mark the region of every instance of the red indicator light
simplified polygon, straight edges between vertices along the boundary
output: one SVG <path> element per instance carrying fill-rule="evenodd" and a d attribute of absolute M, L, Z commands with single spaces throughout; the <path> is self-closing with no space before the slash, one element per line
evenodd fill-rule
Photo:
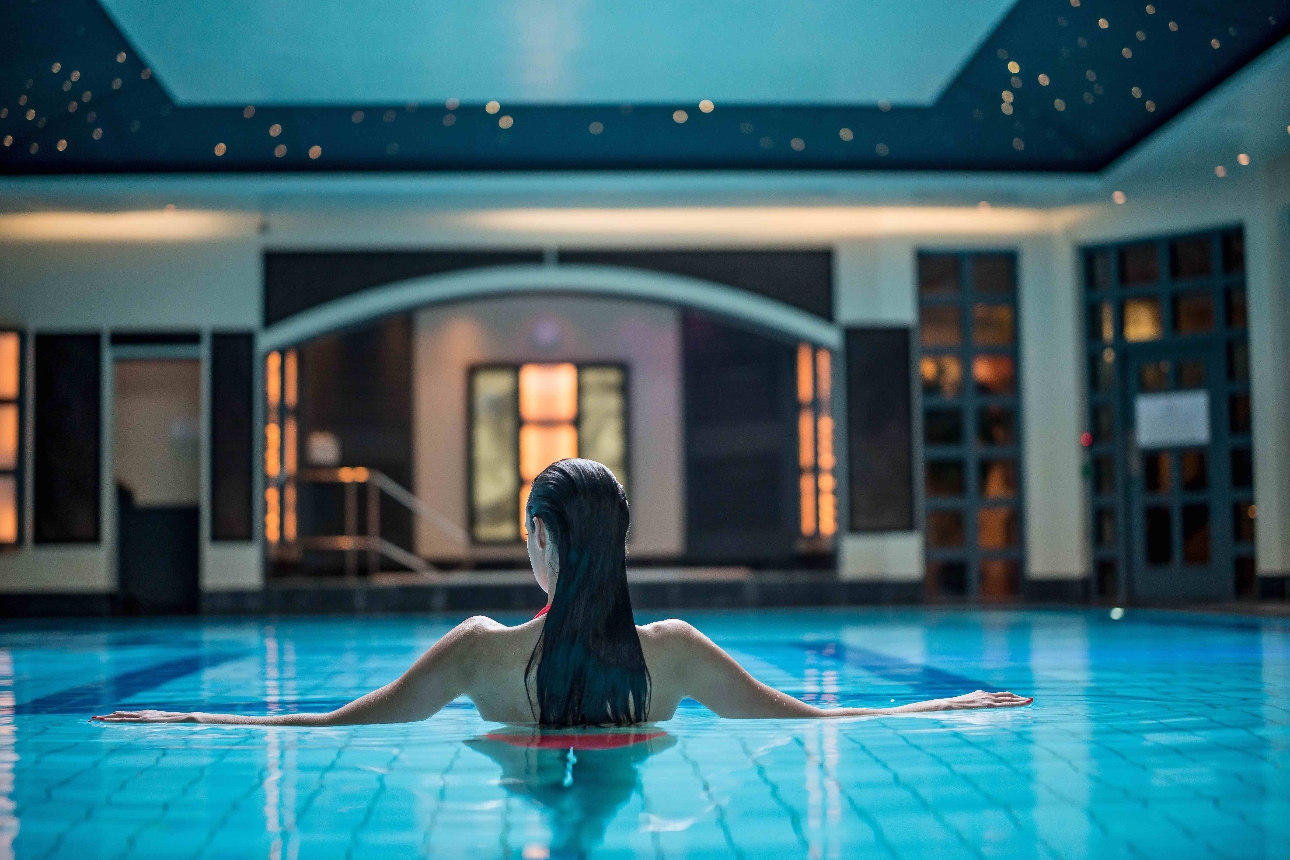
<path fill-rule="evenodd" d="M 1081 445 L 1086 448 L 1091 446 L 1093 439 L 1092 435 L 1088 432 L 1081 433 L 1080 439 Z"/>

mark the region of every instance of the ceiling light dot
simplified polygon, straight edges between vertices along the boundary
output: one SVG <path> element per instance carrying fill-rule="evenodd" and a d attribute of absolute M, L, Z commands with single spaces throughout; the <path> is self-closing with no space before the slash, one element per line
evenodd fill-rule
<path fill-rule="evenodd" d="M 127 56 L 125 52 L 119 52 L 115 58 L 117 63 L 123 63 L 126 59 Z"/>
<path fill-rule="evenodd" d="M 1154 112 L 1156 108 L 1155 102 L 1151 100 L 1147 100 L 1144 105 L 1145 109 L 1149 112 Z"/>
<path fill-rule="evenodd" d="M 1015 150 L 1020 151 L 1024 150 L 1024 141 L 1020 138 L 1013 138 L 1012 145 Z"/>
<path fill-rule="evenodd" d="M 512 127 L 514 123 L 513 118 L 509 115 L 504 115 L 499 118 L 498 124 L 503 129 L 508 129 Z"/>
<path fill-rule="evenodd" d="M 1066 108 L 1066 104 L 1064 100 L 1059 98 L 1054 100 L 1054 106 L 1056 110 L 1060 111 L 1064 111 Z"/>
<path fill-rule="evenodd" d="M 1011 84 L 1014 89 L 1020 89 L 1023 85 L 1023 80 L 1018 76 L 1013 76 L 1010 81 Z"/>
<path fill-rule="evenodd" d="M 1112 194 L 1112 199 L 1115 204 L 1120 205 L 1124 204 L 1126 201 L 1126 196 L 1122 190 L 1115 190 Z"/>
<path fill-rule="evenodd" d="M 879 110 L 883 112 L 888 112 L 892 109 L 892 105 L 890 101 L 886 100 L 880 100 L 878 103 Z"/>
<path fill-rule="evenodd" d="M 1214 170 L 1216 177 L 1220 178 L 1224 178 L 1227 174 L 1226 168 L 1222 165 L 1217 165 Z"/>
<path fill-rule="evenodd" d="M 1133 54 L 1132 50 L 1128 47 L 1124 47 L 1121 52 L 1122 56 L 1127 59 L 1132 58 Z"/>
<path fill-rule="evenodd" d="M 1090 69 L 1085 72 L 1086 79 L 1091 82 L 1096 81 L 1097 77 L 1095 72 Z"/>
<path fill-rule="evenodd" d="M 1005 102 L 1000 105 L 1001 112 L 1005 115 L 1011 115 L 1014 111 L 1014 107 L 1010 104 Z"/>
<path fill-rule="evenodd" d="M 850 128 L 844 127 L 839 130 L 839 135 L 840 139 L 846 142 L 851 142 L 854 138 L 854 134 Z"/>
<path fill-rule="evenodd" d="M 393 155 L 397 154 L 399 150 L 399 146 L 397 142 L 392 142 L 386 146 L 386 151 L 388 155 Z"/>
<path fill-rule="evenodd" d="M 57 74 L 61 69 L 61 63 L 56 62 L 51 65 L 51 72 Z"/>
<path fill-rule="evenodd" d="M 685 123 L 688 119 L 688 115 L 686 111 L 679 109 L 672 114 L 673 121 L 679 124 Z"/>
<path fill-rule="evenodd" d="M 18 102 L 19 105 L 26 105 L 27 101 L 28 101 L 28 97 L 24 94 L 25 95 L 20 96 Z"/>
<path fill-rule="evenodd" d="M 1073 7 L 1078 8 L 1080 5 L 1080 0 L 1070 0 L 1070 5 Z"/>
<path fill-rule="evenodd" d="M 365 117 L 365 113 L 361 110 L 356 110 L 351 115 L 351 119 L 352 123 L 357 124 L 362 122 Z"/>
<path fill-rule="evenodd" d="M 1088 104 L 1092 104 L 1094 100 L 1093 94 L 1089 92 L 1085 92 L 1083 95 L 1084 102 Z"/>
<path fill-rule="evenodd" d="M 283 144 L 278 144 L 273 150 L 275 157 L 281 158 L 285 155 L 287 151 L 287 147 Z"/>
<path fill-rule="evenodd" d="M 96 111 L 90 111 L 86 116 L 86 121 L 89 123 L 93 123 L 96 118 Z"/>
<path fill-rule="evenodd" d="M 1140 41 L 1145 41 L 1146 35 L 1144 31 L 1140 30 L 1135 33 L 1135 37 Z"/>
<path fill-rule="evenodd" d="M 268 132 L 271 137 L 277 137 L 281 134 L 282 130 L 282 126 L 277 123 L 273 123 L 269 128 Z"/>
<path fill-rule="evenodd" d="M 7 118 L 8 114 L 8 108 L 0 108 L 0 119 Z"/>
<path fill-rule="evenodd" d="M 705 99 L 699 102 L 699 109 L 704 113 L 711 113 L 714 109 L 714 104 L 711 100 Z"/>
<path fill-rule="evenodd" d="M 593 135 L 598 135 L 602 133 L 604 129 L 604 125 L 599 121 L 593 121 L 588 128 L 589 132 Z"/>
<path fill-rule="evenodd" d="M 214 149 L 214 153 L 217 157 L 222 156 L 226 153 L 227 149 L 226 144 L 222 142 L 220 142 L 215 145 Z"/>
<path fill-rule="evenodd" d="M 71 81 L 69 80 L 64 82 L 62 85 L 62 91 L 66 92 L 70 91 L 71 87 Z"/>
<path fill-rule="evenodd" d="M 35 142 L 32 142 L 29 147 L 28 150 L 30 154 L 34 154 L 38 153 L 39 149 L 39 144 Z"/>
<path fill-rule="evenodd" d="M 253 117 L 255 113 L 255 106 L 246 106 L 243 111 L 243 116 L 248 119 Z"/>
<path fill-rule="evenodd" d="M 4 147 L 8 147 L 12 145 L 13 139 L 12 135 L 5 135 L 2 142 Z"/>
<path fill-rule="evenodd" d="M 140 74 L 141 79 L 148 80 L 151 76 L 151 72 L 150 68 L 144 68 Z"/>
<path fill-rule="evenodd" d="M 996 51 L 997 58 L 1005 60 L 1009 57 L 1007 50 L 1006 49 L 1001 48 Z"/>
<path fill-rule="evenodd" d="M 1064 27 L 1068 25 L 1067 19 L 1063 16 L 1059 16 L 1057 19 L 1059 26 Z"/>
<path fill-rule="evenodd" d="M 318 145 L 312 145 L 308 151 L 308 155 L 310 159 L 316 159 L 320 157 L 322 153 L 322 148 Z"/>
<path fill-rule="evenodd" d="M 445 103 L 445 108 L 450 111 L 454 111 L 459 107 L 460 101 L 456 98 L 448 98 Z"/>
<path fill-rule="evenodd" d="M 1016 61 L 1012 61 L 1008 63 L 1007 67 L 1009 71 L 1014 74 L 1018 73 L 1021 70 L 1019 65 Z"/>
<path fill-rule="evenodd" d="M 393 109 L 389 109 L 384 112 L 382 116 L 383 121 L 387 123 L 393 122 L 396 117 L 396 113 Z"/>
<path fill-rule="evenodd" d="M 745 121 L 740 123 L 740 129 L 741 133 L 745 134 L 749 134 L 753 132 L 754 128 L 753 124 L 749 122 Z"/>
<path fill-rule="evenodd" d="M 1213 49 L 1218 49 L 1222 46 L 1218 39 L 1211 39 L 1210 44 Z"/>
<path fill-rule="evenodd" d="M 1245 153 L 1239 153 L 1237 159 L 1239 164 L 1243 166 L 1248 166 L 1251 160 L 1249 155 Z"/>
<path fill-rule="evenodd" d="M 80 80 L 80 73 L 78 70 L 74 70 L 70 75 L 70 79 L 74 82 Z"/>
<path fill-rule="evenodd" d="M 38 128 L 43 128 L 47 122 L 47 118 L 43 117 L 39 117 L 36 124 Z"/>
<path fill-rule="evenodd" d="M 59 152 L 65 151 L 67 147 L 67 141 L 64 139 L 60 139 L 57 143 L 56 147 Z"/>
<path fill-rule="evenodd" d="M 1094 84 L 1093 91 L 1098 95 L 1102 95 L 1105 91 L 1101 84 Z"/>
<path fill-rule="evenodd" d="M 773 147 L 774 143 L 772 138 L 768 136 L 764 136 L 759 139 L 759 145 L 765 149 L 769 149 Z"/>
<path fill-rule="evenodd" d="M 1142 94 L 1142 91 L 1140 87 L 1135 86 L 1131 89 L 1131 93 L 1134 98 L 1141 98 Z"/>
<path fill-rule="evenodd" d="M 1170 21 L 1168 24 L 1168 29 L 1173 32 L 1177 32 L 1179 28 L 1176 21 Z"/>
<path fill-rule="evenodd" d="M 1001 95 L 1003 101 L 1009 103 L 1013 102 L 1015 97 L 1013 93 L 1008 90 L 1004 90 Z"/>
<path fill-rule="evenodd" d="M 495 100 L 491 100 L 485 106 L 486 113 L 495 114 L 499 112 L 500 108 L 500 103 Z"/>
<path fill-rule="evenodd" d="M 95 141 L 101 139 L 103 133 L 101 128 L 95 128 L 92 133 L 92 137 Z"/>
<path fill-rule="evenodd" d="M 1109 21 L 1105 18 L 1098 18 L 1098 26 L 1102 29 L 1109 29 Z"/>
<path fill-rule="evenodd" d="M 81 98 L 82 102 L 88 103 L 92 99 L 92 92 L 88 90 L 82 93 Z"/>
<path fill-rule="evenodd" d="M 888 146 L 884 143 L 878 143 L 875 148 L 875 152 L 880 156 L 884 157 L 888 155 L 890 151 Z"/>
<path fill-rule="evenodd" d="M 456 121 L 456 117 L 454 113 L 449 113 L 444 115 L 442 122 L 445 127 L 450 127 L 454 125 Z"/>
<path fill-rule="evenodd" d="M 805 141 L 801 138 L 796 137 L 791 139 L 790 144 L 792 149 L 799 152 L 805 150 Z"/>
<path fill-rule="evenodd" d="M 71 101 L 68 106 L 68 111 L 73 114 L 77 109 L 79 105 L 76 101 Z"/>
<path fill-rule="evenodd" d="M 114 78 L 111 83 L 111 88 L 114 90 L 119 90 L 122 85 L 122 78 Z"/>
<path fill-rule="evenodd" d="M 1154 5 L 1148 4 L 1145 8 L 1146 13 L 1149 15 L 1154 15 L 1156 10 Z"/>
<path fill-rule="evenodd" d="M 1041 86 L 1047 86 L 1050 84 L 1051 80 L 1048 75 L 1044 74 L 1040 74 L 1038 77 L 1038 81 Z"/>
<path fill-rule="evenodd" d="M 35 119 L 35 113 L 34 109 L 28 109 L 25 114 L 26 119 L 29 121 Z"/>
<path fill-rule="evenodd" d="M 1077 39 L 1077 44 L 1082 48 L 1086 48 L 1088 44 L 1087 39 L 1082 36 Z M 1069 49 L 1063 49 L 1063 58 L 1069 55 L 1064 52 Z"/>

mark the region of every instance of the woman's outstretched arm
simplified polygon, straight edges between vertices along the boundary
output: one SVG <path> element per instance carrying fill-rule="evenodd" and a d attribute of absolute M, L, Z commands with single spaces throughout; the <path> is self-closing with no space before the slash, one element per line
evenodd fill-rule
<path fill-rule="evenodd" d="M 891 708 L 848 708 L 820 709 L 759 682 L 728 654 L 699 631 L 685 622 L 672 621 L 673 663 L 683 687 L 683 694 L 695 699 L 720 716 L 734 718 L 810 718 L 888 715 L 980 708 L 1018 707 L 1029 704 L 1033 700 L 1006 692 L 993 693 L 980 690 L 957 697 L 924 701 Z"/>
<path fill-rule="evenodd" d="M 331 712 L 286 714 L 266 716 L 155 711 L 120 711 L 104 716 L 94 716 L 94 720 L 109 723 L 190 723 L 274 726 L 321 726 L 413 722 L 428 718 L 466 690 L 474 671 L 472 655 L 477 650 L 472 647 L 488 626 L 496 622 L 477 616 L 464 621 L 432 646 L 399 678 Z"/>

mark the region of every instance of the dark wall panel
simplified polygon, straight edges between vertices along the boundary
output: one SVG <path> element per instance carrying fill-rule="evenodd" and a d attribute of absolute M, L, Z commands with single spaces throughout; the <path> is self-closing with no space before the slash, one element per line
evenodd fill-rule
<path fill-rule="evenodd" d="M 253 513 L 254 359 L 252 334 L 246 333 L 224 333 L 212 335 L 210 367 L 210 421 L 211 539 L 218 541 L 250 541 L 253 535 Z"/>
<path fill-rule="evenodd" d="M 729 285 L 776 300 L 829 320 L 833 318 L 832 251 L 754 251 L 742 250 L 712 251 L 624 250 L 616 251 L 562 251 L 558 254 L 560 262 L 617 266 L 677 274 Z"/>
<path fill-rule="evenodd" d="M 361 251 L 357 252 L 269 252 L 265 254 L 264 322 L 269 326 L 292 315 L 333 300 L 374 287 L 413 278 L 472 268 L 543 262 L 542 251 L 458 251 L 402 252 Z"/>
<path fill-rule="evenodd" d="M 101 396 L 101 335 L 95 334 L 38 334 L 35 339 L 34 541 L 40 543 L 98 542 L 100 538 Z"/>
<path fill-rule="evenodd" d="M 848 328 L 845 334 L 850 511 L 850 530 L 858 532 L 914 529 L 910 355 L 910 332 L 908 328 Z"/>
<path fill-rule="evenodd" d="M 686 313 L 682 318 L 686 451 L 686 559 L 699 563 L 735 563 L 763 566 L 792 565 L 799 528 L 796 431 L 795 346 L 705 315 Z"/>

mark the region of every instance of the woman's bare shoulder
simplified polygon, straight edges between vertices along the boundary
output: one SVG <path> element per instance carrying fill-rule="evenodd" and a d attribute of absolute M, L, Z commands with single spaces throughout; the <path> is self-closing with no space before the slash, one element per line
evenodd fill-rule
<path fill-rule="evenodd" d="M 637 629 L 643 648 L 653 656 L 663 657 L 687 652 L 698 642 L 704 639 L 703 635 L 689 623 L 679 619 L 667 619 L 644 625 L 638 625 Z"/>

